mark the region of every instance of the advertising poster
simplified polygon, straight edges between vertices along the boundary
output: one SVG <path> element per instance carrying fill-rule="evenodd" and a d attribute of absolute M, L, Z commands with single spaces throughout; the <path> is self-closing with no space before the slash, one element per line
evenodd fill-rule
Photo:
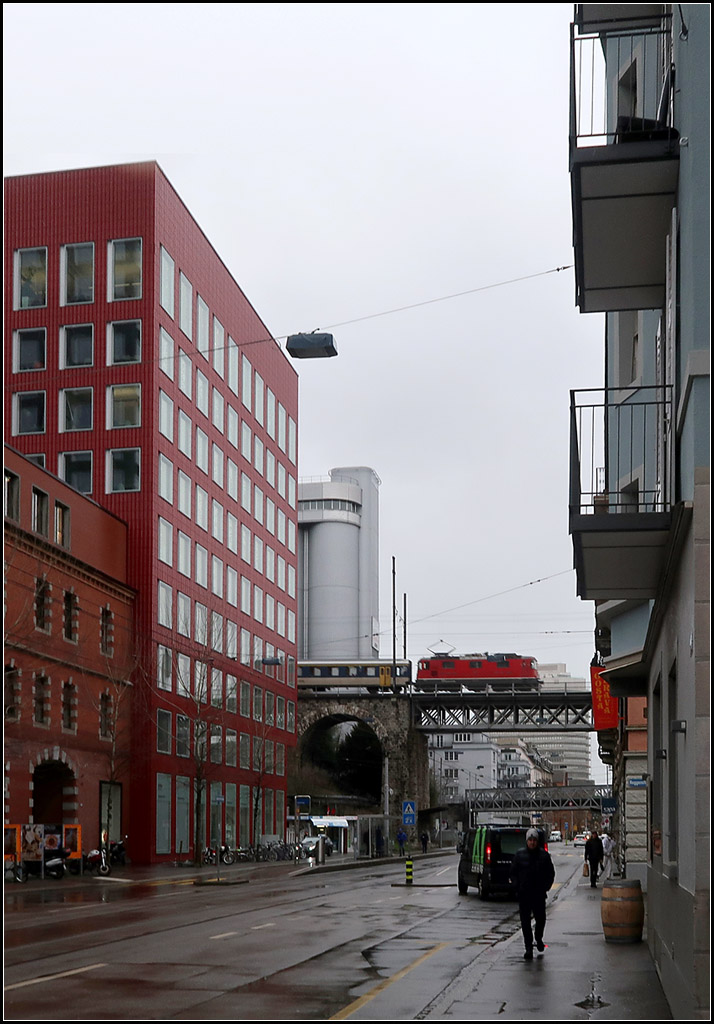
<path fill-rule="evenodd" d="M 610 695 L 609 683 L 601 677 L 601 668 L 590 666 L 591 680 L 594 729 L 598 731 L 617 728 L 618 722 L 618 700 Z"/>

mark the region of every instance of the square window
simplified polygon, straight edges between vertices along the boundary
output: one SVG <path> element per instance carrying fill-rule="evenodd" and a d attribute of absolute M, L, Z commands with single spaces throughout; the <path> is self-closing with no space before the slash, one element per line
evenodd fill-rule
<path fill-rule="evenodd" d="M 88 324 L 66 326 L 61 328 L 60 335 L 61 346 L 60 353 L 60 368 L 86 367 L 92 366 L 94 362 L 93 351 L 93 324 Z"/>
<path fill-rule="evenodd" d="M 136 448 L 110 450 L 107 454 L 107 493 L 132 492 L 140 492 L 140 464 L 141 450 Z"/>
<path fill-rule="evenodd" d="M 109 243 L 109 257 L 108 261 L 109 281 L 109 301 L 121 301 L 142 298 L 142 238 L 127 239 L 115 240 Z"/>
<path fill-rule="evenodd" d="M 60 419 L 59 430 L 66 432 L 92 430 L 93 412 L 93 393 L 91 388 L 78 388 L 76 389 L 67 389 L 60 392 Z"/>
<path fill-rule="evenodd" d="M 141 426 L 141 384 L 121 384 L 111 386 L 108 390 L 108 396 L 107 429 L 115 429 L 137 427 Z"/>
<path fill-rule="evenodd" d="M 92 452 L 87 450 L 82 452 L 70 452 L 61 454 L 59 458 L 59 474 L 69 486 L 82 493 L 90 494 L 92 490 Z"/>
<path fill-rule="evenodd" d="M 25 434 L 44 433 L 45 429 L 45 392 L 26 392 L 13 395 L 14 403 L 14 434 L 19 435 Z"/>
<path fill-rule="evenodd" d="M 17 330 L 14 335 L 14 372 L 21 372 L 41 370 L 46 369 L 46 329 L 42 328 Z"/>
<path fill-rule="evenodd" d="M 113 365 L 119 365 L 131 363 L 137 363 L 141 361 L 141 320 L 128 320 L 108 323 L 108 364 Z"/>
<path fill-rule="evenodd" d="M 47 303 L 47 249 L 43 247 L 16 250 L 15 256 L 15 283 L 14 287 L 15 297 L 14 308 L 21 309 L 44 307 Z"/>
<path fill-rule="evenodd" d="M 94 244 L 90 242 L 67 245 L 63 246 L 61 252 L 60 278 L 61 284 L 61 305 L 68 305 L 92 303 L 94 299 Z"/>

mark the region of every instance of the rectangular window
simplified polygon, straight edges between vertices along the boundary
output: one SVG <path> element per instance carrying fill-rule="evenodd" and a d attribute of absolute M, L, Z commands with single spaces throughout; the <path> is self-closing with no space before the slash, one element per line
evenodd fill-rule
<path fill-rule="evenodd" d="M 239 350 L 237 344 L 229 335 L 227 348 L 228 356 L 228 375 L 227 380 L 230 390 L 237 395 L 239 388 Z"/>
<path fill-rule="evenodd" d="M 213 594 L 219 598 L 223 598 L 223 575 L 224 565 L 222 560 L 215 555 L 211 555 L 211 589 Z"/>
<path fill-rule="evenodd" d="M 245 524 L 241 524 L 241 559 L 249 564 L 251 563 L 251 549 L 252 541 L 251 532 Z"/>
<path fill-rule="evenodd" d="M 223 650 L 223 618 L 218 612 L 211 612 L 211 648 L 221 654 Z"/>
<path fill-rule="evenodd" d="M 210 702 L 212 707 L 223 708 L 223 676 L 221 671 L 212 667 L 211 674 L 211 681 Z"/>
<path fill-rule="evenodd" d="M 218 487 L 223 488 L 224 476 L 224 454 L 220 447 L 214 443 L 212 446 L 212 478 L 214 482 Z"/>
<path fill-rule="evenodd" d="M 78 388 L 76 389 L 66 389 L 60 392 L 59 417 L 60 417 L 59 430 L 67 432 L 91 430 L 93 422 L 93 393 L 92 388 Z"/>
<path fill-rule="evenodd" d="M 13 433 L 17 435 L 45 433 L 45 391 L 25 392 L 13 395 L 14 405 L 14 428 Z"/>
<path fill-rule="evenodd" d="M 276 429 L 276 401 L 275 396 L 271 389 L 267 387 L 266 392 L 266 430 L 270 439 L 275 439 Z"/>
<path fill-rule="evenodd" d="M 160 301 L 161 305 L 173 320 L 174 314 L 175 284 L 175 264 L 173 259 L 165 248 L 160 246 L 161 266 Z"/>
<path fill-rule="evenodd" d="M 177 568 L 180 573 L 188 578 L 191 578 L 191 551 L 192 545 L 190 537 L 182 532 L 178 530 L 177 545 Z"/>
<path fill-rule="evenodd" d="M 239 474 L 237 465 L 229 457 L 226 462 L 226 490 L 228 494 L 234 501 L 238 501 L 238 484 Z"/>
<path fill-rule="evenodd" d="M 254 414 L 255 418 L 260 425 L 264 425 L 264 380 L 256 370 L 254 378 Z"/>
<path fill-rule="evenodd" d="M 250 717 L 251 699 L 251 692 L 250 683 L 241 680 L 240 685 L 240 714 L 244 717 Z"/>
<path fill-rule="evenodd" d="M 132 238 L 110 241 L 109 246 L 108 270 L 109 274 L 109 301 L 119 301 L 137 299 L 142 298 L 142 238 Z"/>
<path fill-rule="evenodd" d="M 264 446 L 262 441 L 256 436 L 254 438 L 254 456 L 253 463 L 256 470 L 261 476 L 264 474 Z"/>
<path fill-rule="evenodd" d="M 60 278 L 61 288 L 61 305 L 68 305 L 92 303 L 94 299 L 94 244 L 90 242 L 66 245 L 61 248 Z"/>
<path fill-rule="evenodd" d="M 226 711 L 233 713 L 237 713 L 238 707 L 237 701 L 238 683 L 237 678 L 230 674 L 226 674 Z"/>
<path fill-rule="evenodd" d="M 249 410 L 251 410 L 252 402 L 252 367 L 250 362 L 243 354 L 241 367 L 242 377 L 242 382 L 241 397 L 243 405 Z"/>
<path fill-rule="evenodd" d="M 207 703 L 208 699 L 207 686 L 207 667 L 205 663 L 199 661 L 195 661 L 194 666 L 194 697 L 201 703 Z"/>
<path fill-rule="evenodd" d="M 158 554 L 159 560 L 170 566 L 173 565 L 173 525 L 159 516 L 158 523 Z"/>
<path fill-rule="evenodd" d="M 33 693 L 33 720 L 36 724 L 43 725 L 49 725 L 50 719 L 50 691 L 49 680 L 45 677 L 41 675 L 37 675 L 34 680 Z"/>
<path fill-rule="evenodd" d="M 195 600 L 194 605 L 195 624 L 194 625 L 194 640 L 206 647 L 207 643 L 207 607 Z"/>
<path fill-rule="evenodd" d="M 227 421 L 226 435 L 229 442 L 234 448 L 238 448 L 239 442 L 238 438 L 239 434 L 239 417 L 237 412 L 232 406 L 228 405 L 226 412 L 226 423 Z"/>
<path fill-rule="evenodd" d="M 179 469 L 178 474 L 178 510 L 186 517 L 191 518 L 192 500 L 192 482 L 190 477 Z"/>
<path fill-rule="evenodd" d="M 200 295 L 197 298 L 197 337 L 196 344 L 199 352 L 207 361 L 209 357 L 210 341 L 209 333 L 210 329 L 210 315 L 208 306 Z"/>
<path fill-rule="evenodd" d="M 192 362 L 189 355 L 179 348 L 178 353 L 178 384 L 180 389 L 186 397 L 190 399 L 192 395 Z"/>
<path fill-rule="evenodd" d="M 197 467 L 204 473 L 208 475 L 209 469 L 209 440 L 207 434 L 197 426 L 196 431 L 196 450 L 195 459 Z"/>
<path fill-rule="evenodd" d="M 224 414 L 225 404 L 223 396 L 215 386 L 212 390 L 212 422 L 214 426 L 220 433 L 224 433 Z"/>
<path fill-rule="evenodd" d="M 47 249 L 43 247 L 16 250 L 15 255 L 14 309 L 22 309 L 44 307 L 47 303 Z"/>
<path fill-rule="evenodd" d="M 177 608 L 176 621 L 176 629 L 179 634 L 190 638 L 191 634 L 191 600 L 189 596 L 179 591 L 178 590 L 176 604 Z M 177 657 L 184 657 L 182 654 Z"/>
<path fill-rule="evenodd" d="M 162 690 L 168 691 L 172 691 L 172 651 L 168 648 L 162 645 L 158 645 L 157 650 L 157 687 Z"/>
<path fill-rule="evenodd" d="M 250 735 L 241 732 L 239 739 L 239 761 L 241 769 L 250 769 Z"/>
<path fill-rule="evenodd" d="M 141 489 L 140 474 L 141 448 L 128 448 L 126 449 L 115 449 L 107 452 L 107 480 L 106 485 L 107 493 L 137 492 Z"/>
<path fill-rule="evenodd" d="M 109 605 L 100 608 L 100 651 L 104 656 L 113 657 L 113 647 L 114 635 L 113 614 Z"/>
<path fill-rule="evenodd" d="M 208 493 L 196 483 L 195 492 L 195 522 L 204 531 L 208 532 Z"/>
<path fill-rule="evenodd" d="M 60 368 L 65 369 L 79 367 L 90 367 L 94 365 L 93 346 L 93 335 L 94 329 L 92 323 L 82 325 L 70 325 L 60 328 Z"/>
<path fill-rule="evenodd" d="M 36 628 L 45 632 L 50 632 L 50 619 L 51 591 L 50 586 L 44 577 L 39 577 L 35 580 L 34 603 L 34 623 Z"/>
<path fill-rule="evenodd" d="M 295 466 L 297 459 L 297 426 L 292 417 L 288 417 L 288 457 Z"/>
<path fill-rule="evenodd" d="M 207 575 L 208 571 L 208 551 L 201 545 L 196 542 L 195 549 L 195 580 L 201 587 L 208 588 L 208 583 Z"/>
<path fill-rule="evenodd" d="M 68 550 L 70 546 L 70 527 L 71 515 L 70 508 L 60 502 L 56 501 L 55 504 L 54 527 L 54 542 Z"/>
<path fill-rule="evenodd" d="M 179 321 L 180 327 L 184 334 L 190 339 L 192 338 L 192 323 L 193 315 L 192 311 L 193 291 L 191 283 L 185 275 L 181 272 L 179 276 Z"/>
<path fill-rule="evenodd" d="M 159 580 L 158 585 L 158 623 L 163 626 L 170 629 L 173 627 L 172 598 L 172 590 L 171 586 Z"/>
<path fill-rule="evenodd" d="M 41 328 L 16 330 L 14 334 L 14 349 L 13 372 L 22 372 L 42 370 L 46 369 L 46 328 Z"/>
<path fill-rule="evenodd" d="M 118 384 L 108 387 L 107 404 L 107 429 L 133 428 L 141 426 L 141 384 Z"/>
<path fill-rule="evenodd" d="M 192 454 L 192 422 L 189 416 L 183 411 L 179 409 L 178 416 L 178 446 L 179 450 L 190 459 Z"/>
<path fill-rule="evenodd" d="M 190 719 L 186 716 L 176 714 L 176 755 L 180 757 L 190 757 Z"/>
<path fill-rule="evenodd" d="M 226 602 L 233 607 L 238 607 L 238 574 L 235 569 L 228 565 L 226 567 Z"/>
<path fill-rule="evenodd" d="M 76 731 L 76 715 L 75 711 L 76 697 L 76 691 L 74 685 L 70 682 L 64 682 L 62 685 L 61 700 L 62 724 L 63 730 Z M 101 710 L 100 708 L 100 732 L 103 736 L 102 730 Z"/>
<path fill-rule="evenodd" d="M 222 504 L 212 498 L 212 536 L 221 544 L 223 543 L 224 531 L 224 510 Z"/>
<path fill-rule="evenodd" d="M 225 741 L 225 761 L 226 765 L 233 767 L 237 766 L 237 731 L 227 727 Z"/>
<path fill-rule="evenodd" d="M 174 380 L 174 343 L 170 334 L 162 327 L 160 327 L 159 334 L 159 367 L 163 373 L 172 380 Z"/>
<path fill-rule="evenodd" d="M 252 432 L 250 426 L 246 421 L 242 421 L 241 426 L 241 454 L 249 463 L 251 462 L 252 446 Z"/>
<path fill-rule="evenodd" d="M 32 491 L 32 505 L 31 509 L 32 519 L 32 527 L 33 531 L 45 537 L 49 537 L 49 498 L 48 494 L 33 486 Z"/>
<path fill-rule="evenodd" d="M 231 512 L 226 512 L 226 545 L 230 551 L 236 554 L 238 553 L 238 520 Z"/>
<path fill-rule="evenodd" d="M 189 656 L 181 653 L 177 653 L 176 660 L 176 691 L 179 696 L 189 697 L 191 694 L 191 660 Z"/>
<path fill-rule="evenodd" d="M 196 371 L 196 406 L 203 415 L 208 419 L 209 411 L 209 382 L 207 378 L 198 368 Z"/>
<path fill-rule="evenodd" d="M 129 320 L 113 322 L 108 324 L 108 365 L 120 365 L 141 362 L 141 320 Z"/>
<path fill-rule="evenodd" d="M 213 366 L 216 373 L 222 378 L 224 377 L 225 347 L 225 333 L 222 325 L 214 315 L 213 328 Z"/>
<path fill-rule="evenodd" d="M 161 390 L 159 392 L 159 430 L 169 441 L 173 441 L 174 433 L 174 425 L 173 421 L 174 411 L 174 404 L 171 398 Z"/>
<path fill-rule="evenodd" d="M 171 735 L 171 712 L 161 709 L 157 709 L 157 752 L 160 753 L 170 754 L 172 750 Z"/>
<path fill-rule="evenodd" d="M 158 495 L 170 504 L 173 504 L 173 462 L 162 454 L 158 455 Z"/>
<path fill-rule="evenodd" d="M 59 454 L 59 474 L 69 486 L 82 493 L 88 494 L 92 493 L 92 451 L 83 451 L 81 452 L 70 452 Z"/>

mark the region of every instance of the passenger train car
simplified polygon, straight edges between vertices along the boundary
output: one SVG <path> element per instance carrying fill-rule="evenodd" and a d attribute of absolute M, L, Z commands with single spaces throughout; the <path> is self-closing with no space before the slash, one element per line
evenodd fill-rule
<path fill-rule="evenodd" d="M 489 688 L 493 690 L 532 690 L 538 687 L 537 661 L 533 658 L 511 653 L 454 655 L 453 656 L 435 656 L 419 660 L 415 689 L 424 692 L 453 691 L 464 689 L 474 692 L 486 692 Z"/>
<path fill-rule="evenodd" d="M 393 665 L 392 661 L 380 660 L 363 661 L 347 660 L 337 660 L 327 661 L 309 660 L 298 662 L 297 671 L 298 689 L 303 692 L 363 688 L 371 692 L 397 692 L 407 689 L 411 683 L 412 663 L 407 660 L 399 660 Z"/>

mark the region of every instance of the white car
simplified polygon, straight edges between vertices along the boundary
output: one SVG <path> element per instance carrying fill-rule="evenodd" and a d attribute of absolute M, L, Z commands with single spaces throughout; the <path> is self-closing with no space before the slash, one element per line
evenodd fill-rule
<path fill-rule="evenodd" d="M 575 836 L 573 843 L 574 847 L 584 847 L 589 837 L 588 835 L 584 834 L 580 834 Z"/>
<path fill-rule="evenodd" d="M 562 842 L 562 833 L 558 830 L 552 830 L 549 835 L 548 840 L 549 843 L 556 843 Z"/>

